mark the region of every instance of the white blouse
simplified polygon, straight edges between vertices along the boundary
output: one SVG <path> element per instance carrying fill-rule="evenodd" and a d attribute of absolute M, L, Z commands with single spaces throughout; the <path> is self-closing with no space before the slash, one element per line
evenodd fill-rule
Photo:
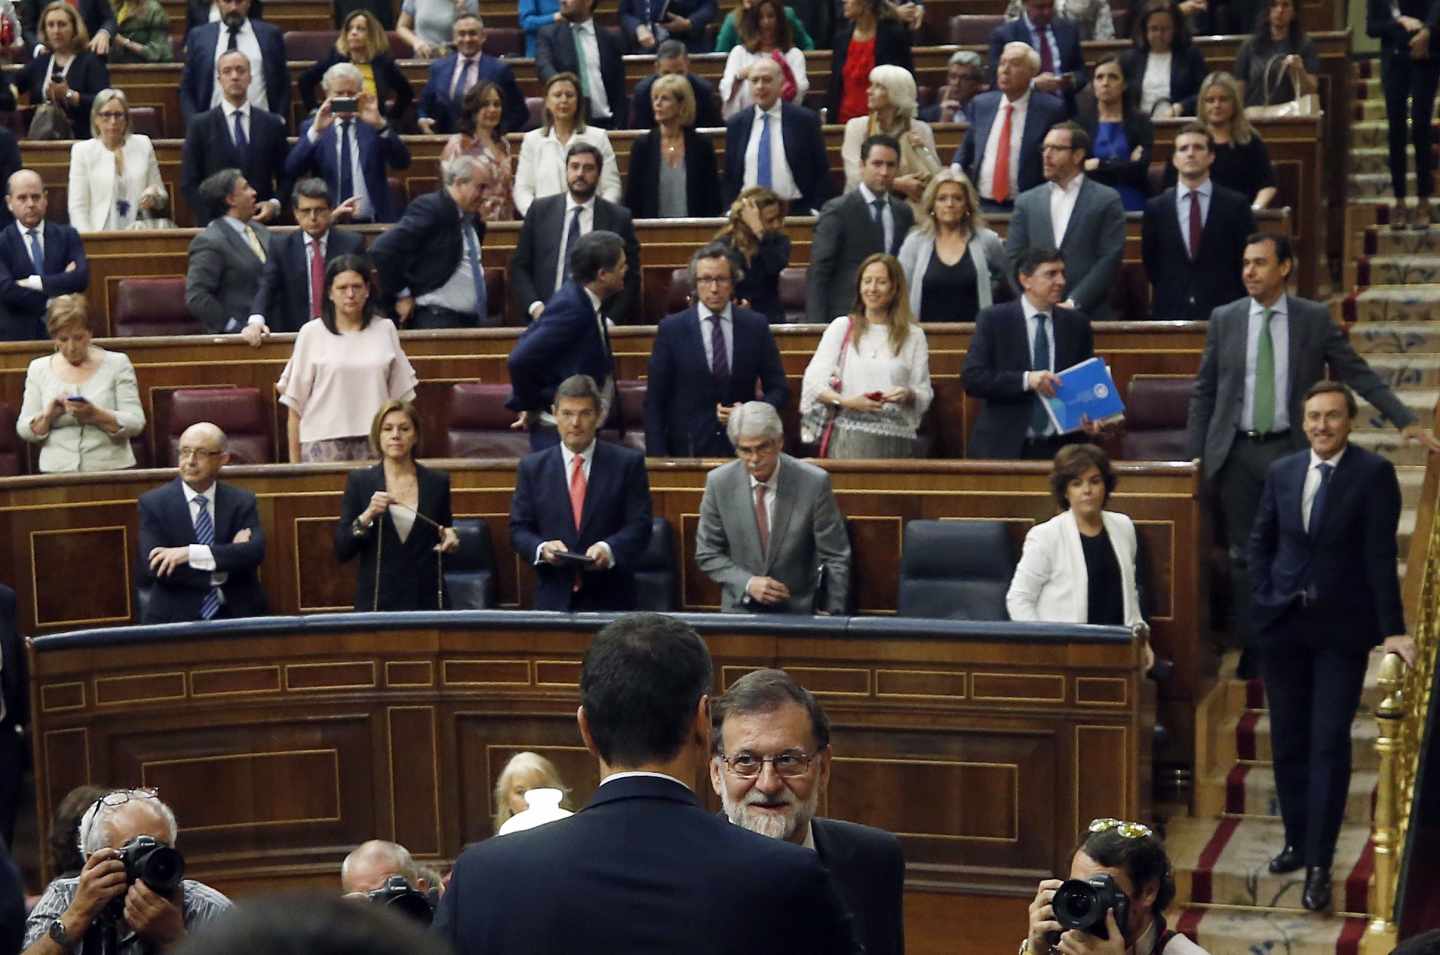
<path fill-rule="evenodd" d="M 35 358 L 29 365 L 25 380 L 23 404 L 16 424 L 17 435 L 27 442 L 42 444 L 38 465 L 42 472 L 97 471 L 130 468 L 136 464 L 130 441 L 145 428 L 145 416 L 132 363 L 125 354 L 96 348 L 101 354 L 101 364 L 87 381 L 76 384 L 65 382 L 53 373 L 53 361 L 64 361 L 53 353 Z M 50 406 L 52 400 L 78 394 L 114 414 L 120 427 L 119 433 L 112 435 L 99 426 L 84 425 L 69 413 L 61 414 L 45 437 L 36 435 L 31 427 L 32 420 Z"/>
<path fill-rule="evenodd" d="M 595 126 L 588 126 L 583 130 L 575 130 L 568 142 L 561 143 L 553 129 L 546 131 L 543 127 L 524 133 L 515 175 L 514 202 L 519 215 L 523 217 L 535 199 L 562 193 L 568 189 L 565 174 L 566 152 L 576 141 L 592 144 L 600 150 L 603 164 L 598 189 L 599 197 L 618 204 L 622 199 L 622 186 L 616 156 L 605 130 Z"/>
<path fill-rule="evenodd" d="M 748 80 L 741 80 L 738 73 L 761 59 L 771 58 L 770 52 L 754 53 L 737 44 L 729 53 L 719 87 L 723 116 L 725 120 L 753 106 Z M 782 56 L 795 77 L 796 93 L 792 101 L 798 105 L 802 102 L 809 88 L 808 77 L 806 73 L 804 52 L 793 47 Z"/>
<path fill-rule="evenodd" d="M 296 336 L 293 353 L 276 385 L 280 402 L 300 414 L 300 440 L 306 442 L 369 435 L 374 415 L 385 402 L 392 399 L 413 400 L 418 379 L 402 347 L 396 327 L 389 319 L 374 317 L 363 331 L 332 334 L 318 317 L 306 323 Z"/>
<path fill-rule="evenodd" d="M 1162 101 L 1169 102 L 1171 95 L 1171 69 L 1173 58 L 1173 52 L 1158 53 L 1152 50 L 1147 54 L 1146 67 L 1142 82 L 1141 108 L 1143 113 L 1149 116 L 1157 103 Z"/>
<path fill-rule="evenodd" d="M 836 419 L 836 427 L 852 427 L 866 432 L 914 438 L 921 419 L 933 400 L 925 332 L 916 324 L 912 324 L 898 354 L 891 349 L 888 326 L 871 324 L 858 340 L 852 340 L 847 348 L 838 392 L 842 398 L 905 387 L 914 392 L 914 402 L 909 405 L 886 403 L 881 413 L 859 413 L 841 409 Z M 802 415 L 814 407 L 820 394 L 829 387 L 851 319 L 842 315 L 828 326 L 804 374 L 800 407 Z"/>

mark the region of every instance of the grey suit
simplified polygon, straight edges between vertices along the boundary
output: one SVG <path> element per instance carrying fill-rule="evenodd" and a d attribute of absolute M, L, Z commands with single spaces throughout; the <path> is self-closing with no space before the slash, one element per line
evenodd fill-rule
<path fill-rule="evenodd" d="M 1079 310 L 1095 321 L 1114 320 L 1108 300 L 1123 259 L 1125 240 L 1125 209 L 1117 191 L 1086 176 L 1083 180 L 1059 250 L 1064 256 L 1068 294 Z M 1025 250 L 1031 247 L 1054 248 L 1054 230 L 1050 205 L 1052 183 L 1044 182 L 1017 197 L 1005 244 L 1010 262 L 1017 262 Z"/>
<path fill-rule="evenodd" d="M 190 313 L 212 333 L 225 334 L 238 332 L 245 326 L 263 274 L 264 264 L 237 230 L 222 218 L 211 221 L 189 244 L 186 283 L 186 303 Z M 248 224 L 269 256 L 270 233 L 264 225 L 251 220 Z"/>
<path fill-rule="evenodd" d="M 696 538 L 695 560 L 701 570 L 722 586 L 722 611 L 743 612 L 757 608 L 748 602 L 745 587 L 752 576 L 770 576 L 788 586 L 791 597 L 784 605 L 769 609 L 808 614 L 820 609 L 843 614 L 848 605 L 851 548 L 845 526 L 825 470 L 783 454 L 779 458 L 769 552 L 761 551 L 749 474 L 743 462 L 735 460 L 708 473 Z M 825 607 L 814 606 L 818 566 L 825 566 L 827 593 Z"/>
<path fill-rule="evenodd" d="M 837 317 L 850 312 L 855 300 L 856 273 L 861 262 L 870 254 L 882 252 L 896 255 L 906 235 L 914 223 L 913 213 L 907 203 L 890 194 L 888 202 L 894 221 L 893 241 L 886 248 L 882 226 L 875 222 L 872 209 L 867 205 L 859 188 L 827 202 L 821 211 L 814 229 L 807 292 L 807 320 L 814 324 L 827 324 Z"/>

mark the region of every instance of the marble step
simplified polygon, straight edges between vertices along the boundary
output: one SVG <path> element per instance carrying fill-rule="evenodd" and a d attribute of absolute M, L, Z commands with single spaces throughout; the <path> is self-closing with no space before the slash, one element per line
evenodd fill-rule
<path fill-rule="evenodd" d="M 1440 256 L 1440 229 L 1394 229 L 1387 227 L 1374 226 L 1365 229 L 1362 246 L 1364 254 L 1371 257 L 1378 256 L 1416 255 L 1421 256 Z"/>
<path fill-rule="evenodd" d="M 1361 322 L 1353 324 L 1347 333 L 1352 347 L 1371 361 L 1377 360 L 1375 356 L 1416 354 L 1440 356 L 1440 323 L 1376 322 Z"/>
<path fill-rule="evenodd" d="M 1398 431 L 1393 428 L 1377 429 L 1354 430 L 1349 439 L 1357 445 L 1385 457 L 1398 467 L 1403 466 L 1423 467 L 1427 459 L 1428 455 L 1423 446 L 1403 441 Z M 1406 551 L 1402 548 L 1399 555 L 1402 560 L 1406 557 Z"/>
<path fill-rule="evenodd" d="M 1417 388 L 1422 389 L 1440 389 L 1440 355 L 1412 351 L 1402 354 L 1391 354 L 1369 355 L 1367 360 L 1371 368 L 1394 390 Z"/>
<path fill-rule="evenodd" d="M 1222 765 L 1239 761 L 1269 765 L 1272 761 L 1272 745 L 1270 717 L 1265 710 L 1247 710 L 1222 724 L 1220 746 L 1214 755 Z M 1378 736 L 1378 723 L 1368 712 L 1358 714 L 1353 726 L 1352 766 L 1357 770 L 1374 771 L 1378 769 L 1378 755 L 1375 750 L 1375 743 Z"/>
<path fill-rule="evenodd" d="M 1211 955 L 1349 955 L 1358 951 L 1358 943 L 1366 928 L 1366 920 L 1362 918 L 1342 918 L 1320 913 L 1214 908 L 1190 908 L 1178 912 L 1173 924 Z"/>
<path fill-rule="evenodd" d="M 1350 174 L 1368 173 L 1389 175 L 1388 159 L 1388 147 L 1383 145 L 1376 147 L 1369 147 L 1362 149 L 1352 149 L 1350 155 Z M 1412 150 L 1407 152 L 1407 169 L 1414 172 L 1414 155 Z"/>
<path fill-rule="evenodd" d="M 1199 782 L 1196 793 L 1196 816 L 1220 814 L 1249 817 L 1280 817 L 1273 772 L 1270 767 L 1237 763 L 1224 773 L 1211 773 Z M 1376 772 L 1352 771 L 1343 822 L 1368 828 L 1372 817 L 1373 797 L 1377 781 Z"/>
<path fill-rule="evenodd" d="M 1405 253 L 1393 255 L 1378 255 L 1362 257 L 1357 264 L 1355 279 L 1358 286 L 1389 285 L 1440 285 L 1440 256 Z M 1440 228 L 1421 230 L 1384 230 L 1402 233 L 1397 241 L 1402 242 L 1412 234 L 1421 242 L 1429 242 L 1428 236 L 1433 233 L 1440 238 Z"/>
<path fill-rule="evenodd" d="M 1363 197 L 1378 198 L 1391 198 L 1393 194 L 1389 172 L 1369 172 L 1349 175 L 1347 195 L 1350 200 Z M 1416 191 L 1416 174 L 1412 171 L 1407 174 L 1407 194 L 1413 196 Z"/>
<path fill-rule="evenodd" d="M 1400 484 L 1402 496 L 1402 506 L 1407 510 L 1417 508 L 1423 487 L 1425 469 L 1423 465 L 1397 465 L 1397 477 Z"/>
<path fill-rule="evenodd" d="M 1410 286 L 1373 286 L 1359 289 L 1347 296 L 1342 305 L 1342 317 L 1347 322 L 1412 322 L 1421 323 L 1440 320 L 1440 287 Z"/>

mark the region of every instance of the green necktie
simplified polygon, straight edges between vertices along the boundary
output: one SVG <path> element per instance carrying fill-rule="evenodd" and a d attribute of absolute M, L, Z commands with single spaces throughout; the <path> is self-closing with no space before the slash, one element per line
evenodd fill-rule
<path fill-rule="evenodd" d="M 572 34 L 575 40 L 578 72 L 582 95 L 588 100 L 590 96 L 590 78 L 588 72 L 588 64 L 586 52 L 582 37 L 585 27 L 572 27 Z"/>
<path fill-rule="evenodd" d="M 1271 326 L 1272 308 L 1264 308 L 1262 315 L 1262 323 L 1257 346 L 1253 408 L 1253 429 L 1263 435 L 1273 430 L 1275 414 L 1275 360 Z"/>

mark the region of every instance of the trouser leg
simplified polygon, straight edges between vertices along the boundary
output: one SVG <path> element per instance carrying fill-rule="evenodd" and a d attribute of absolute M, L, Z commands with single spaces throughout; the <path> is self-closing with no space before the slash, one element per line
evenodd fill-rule
<path fill-rule="evenodd" d="M 1343 820 L 1351 776 L 1352 752 L 1352 727 L 1362 692 L 1368 654 L 1351 650 L 1323 650 L 1315 653 L 1312 676 L 1314 690 L 1310 704 L 1308 821 L 1306 859 L 1308 865 L 1329 867 L 1333 860 L 1335 845 Z"/>
<path fill-rule="evenodd" d="M 1440 66 L 1412 62 L 1411 71 L 1412 78 L 1410 86 L 1411 102 L 1410 118 L 1417 177 L 1417 197 L 1428 198 L 1433 194 L 1432 126 L 1437 88 L 1440 78 Z"/>
<path fill-rule="evenodd" d="M 1406 163 L 1407 129 L 1410 113 L 1409 103 L 1411 64 L 1408 59 L 1388 51 L 1383 53 L 1381 63 L 1382 81 L 1387 113 L 1387 127 L 1388 155 L 1393 191 L 1396 198 L 1402 200 L 1406 197 Z"/>

